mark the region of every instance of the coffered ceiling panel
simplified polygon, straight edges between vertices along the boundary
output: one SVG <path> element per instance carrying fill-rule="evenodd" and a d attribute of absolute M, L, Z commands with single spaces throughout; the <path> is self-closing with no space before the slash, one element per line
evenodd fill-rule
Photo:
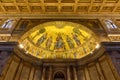
<path fill-rule="evenodd" d="M 118 12 L 120 12 L 120 6 L 118 6 L 115 11 Z"/>
<path fill-rule="evenodd" d="M 114 7 L 115 6 L 103 6 L 102 10 L 101 11 L 105 12 L 109 12 L 113 11 Z"/>
<path fill-rule="evenodd" d="M 0 12 L 4 11 L 3 10 L 1 6 L 0 8 Z"/>
<path fill-rule="evenodd" d="M 16 11 L 16 7 L 14 6 L 4 6 L 4 9 L 7 11 L 11 11 L 9 12 Z"/>
<path fill-rule="evenodd" d="M 102 3 L 104 1 L 102 0 L 94 0 L 95 3 Z"/>
<path fill-rule="evenodd" d="M 114 2 L 115 2 L 115 3 L 119 1 L 120 0 L 106 0 L 106 2 L 112 2 L 110 3 Z"/>
<path fill-rule="evenodd" d="M 57 6 L 45 6 L 46 13 L 47 12 L 58 12 Z"/>
<path fill-rule="evenodd" d="M 1 0 L 1 2 L 8 3 L 15 2 L 12 0 Z"/>
<path fill-rule="evenodd" d="M 73 12 L 73 6 L 62 6 L 62 7 L 61 11 L 64 12 Z"/>
<path fill-rule="evenodd" d="M 30 6 L 31 11 L 34 12 L 42 12 L 42 10 L 41 6 Z"/>
<path fill-rule="evenodd" d="M 74 0 L 61 0 L 62 3 L 74 3 L 76 1 Z"/>
<path fill-rule="evenodd" d="M 80 12 L 87 12 L 88 10 L 88 6 L 78 6 L 77 11 Z"/>
<path fill-rule="evenodd" d="M 89 3 L 91 1 L 89 0 L 78 0 L 79 3 L 83 2 L 81 3 L 87 3 L 85 2 Z"/>
<path fill-rule="evenodd" d="M 56 0 L 43 0 L 44 3 L 58 3 L 58 1 Z"/>
<path fill-rule="evenodd" d="M 39 3 L 41 1 L 39 0 L 28 0 L 28 2 L 33 3 Z"/>
<path fill-rule="evenodd" d="M 91 11 L 91 12 L 95 12 L 99 11 L 100 7 L 101 6 L 92 6 Z"/>
<path fill-rule="evenodd" d="M 24 0 L 16 0 L 17 3 L 24 3 L 26 1 Z"/>
<path fill-rule="evenodd" d="M 10 14 L 14 14 L 12 13 L 18 14 L 22 14 L 27 13 L 25 14 L 30 13 L 28 14 L 36 13 L 40 12 L 42 14 L 47 13 L 45 14 L 55 13 L 53 14 L 60 13 L 58 14 L 66 13 L 75 14 L 73 13 L 80 14 L 81 13 L 86 14 L 84 13 L 88 14 L 92 14 L 94 11 L 97 15 L 97 13 L 101 14 L 112 13 L 110 14 L 115 14 L 120 12 L 120 0 L 0 0 L 0 14 L 5 14 L 3 13 Z"/>
<path fill-rule="evenodd" d="M 27 12 L 28 10 L 27 6 L 18 6 L 20 11 L 23 12 Z"/>

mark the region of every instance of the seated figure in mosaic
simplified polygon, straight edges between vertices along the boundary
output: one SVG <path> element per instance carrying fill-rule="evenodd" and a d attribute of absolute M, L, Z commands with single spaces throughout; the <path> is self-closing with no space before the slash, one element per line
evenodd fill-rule
<path fill-rule="evenodd" d="M 56 39 L 55 48 L 56 49 L 63 49 L 64 47 L 64 43 L 61 35 L 59 33 Z"/>

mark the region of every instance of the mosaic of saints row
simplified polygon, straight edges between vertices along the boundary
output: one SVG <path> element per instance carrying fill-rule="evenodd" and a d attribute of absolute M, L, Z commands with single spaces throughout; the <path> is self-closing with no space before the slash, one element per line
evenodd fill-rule
<path fill-rule="evenodd" d="M 37 28 L 32 30 L 27 34 L 30 34 L 21 41 L 21 42 L 24 46 L 25 50 L 27 50 L 29 54 L 37 57 L 40 58 L 80 58 L 88 54 L 95 49 L 95 47 L 97 44 L 96 38 L 94 34 L 87 29 L 84 29 L 84 25 L 83 27 L 82 25 L 68 22 L 59 22 L 61 21 L 57 22 L 57 21 L 52 23 L 50 22 L 42 25 L 37 26 Z"/>

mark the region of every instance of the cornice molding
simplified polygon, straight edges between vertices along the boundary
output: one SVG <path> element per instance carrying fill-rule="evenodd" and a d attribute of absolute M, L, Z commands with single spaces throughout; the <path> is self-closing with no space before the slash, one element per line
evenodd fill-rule
<path fill-rule="evenodd" d="M 80 18 L 85 19 L 83 18 L 88 19 L 95 19 L 108 18 L 113 18 L 120 19 L 120 14 L 0 14 L 0 18 L 6 18 L 4 17 L 9 18 L 13 17 L 16 18 L 30 18 L 43 19 L 78 19 Z"/>

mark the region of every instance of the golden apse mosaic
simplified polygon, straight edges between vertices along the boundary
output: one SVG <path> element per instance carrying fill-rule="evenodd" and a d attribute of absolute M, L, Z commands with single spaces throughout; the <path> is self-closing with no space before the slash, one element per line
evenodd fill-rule
<path fill-rule="evenodd" d="M 63 59 L 73 58 L 77 59 L 85 56 L 93 52 L 96 47 L 97 46 L 98 46 L 99 41 L 97 39 L 95 34 L 84 26 L 83 25 L 70 22 L 62 21 L 52 21 L 54 22 L 49 22 L 41 24 L 31 29 L 23 35 L 19 42 L 22 47 L 23 47 L 26 52 L 26 54 L 29 54 L 38 58 L 43 59 L 51 58 L 49 59 L 61 58 L 65 58 Z"/>

